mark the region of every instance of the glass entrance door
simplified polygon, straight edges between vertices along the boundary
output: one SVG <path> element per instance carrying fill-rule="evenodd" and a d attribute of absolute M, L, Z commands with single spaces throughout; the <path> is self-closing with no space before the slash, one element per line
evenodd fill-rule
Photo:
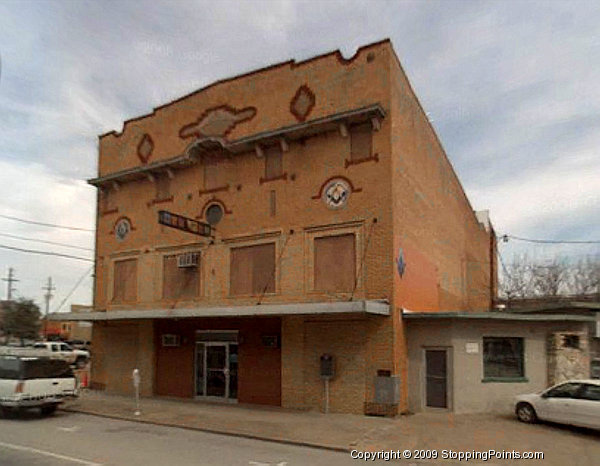
<path fill-rule="evenodd" d="M 228 352 L 227 343 L 207 343 L 206 346 L 206 396 L 215 397 L 226 397 L 227 393 L 229 373 L 228 364 Z"/>
<path fill-rule="evenodd" d="M 196 342 L 196 389 L 195 393 L 196 397 L 237 401 L 238 350 L 237 343 L 222 342 Z"/>

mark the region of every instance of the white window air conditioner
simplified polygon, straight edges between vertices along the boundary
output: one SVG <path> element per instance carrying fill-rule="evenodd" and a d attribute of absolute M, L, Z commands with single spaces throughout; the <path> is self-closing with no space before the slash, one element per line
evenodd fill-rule
<path fill-rule="evenodd" d="M 199 262 L 199 253 L 195 252 L 187 252 L 177 256 L 177 264 L 179 268 L 190 268 L 197 267 Z"/>

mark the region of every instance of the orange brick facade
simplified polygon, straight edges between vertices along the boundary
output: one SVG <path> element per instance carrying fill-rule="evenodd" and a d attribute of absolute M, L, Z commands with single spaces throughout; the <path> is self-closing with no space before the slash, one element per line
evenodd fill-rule
<path fill-rule="evenodd" d="M 126 319 L 94 325 L 95 365 L 92 378 L 97 385 L 116 392 L 129 392 L 130 369 L 143 366 L 143 393 L 192 397 L 194 330 L 229 327 L 240 332 L 240 365 L 239 400 L 306 409 L 323 409 L 323 384 L 319 377 L 319 356 L 325 352 L 336 356 L 336 376 L 330 383 L 330 410 L 360 413 L 375 394 L 373 380 L 378 370 L 401 376 L 400 411 L 407 407 L 407 376 L 405 340 L 400 310 L 488 310 L 495 293 L 493 231 L 479 223 L 435 134 L 410 87 L 388 40 L 362 48 L 348 61 L 338 51 L 303 62 L 288 62 L 219 82 L 156 109 L 152 114 L 126 122 L 121 133 L 111 132 L 100 137 L 98 212 L 94 311 L 150 311 L 154 309 L 231 308 L 256 304 L 258 317 L 267 305 L 380 300 L 390 304 L 390 315 L 285 315 L 269 320 L 264 331 L 281 339 L 276 353 L 261 348 L 259 319 L 207 318 L 172 320 Z M 352 234 L 355 239 L 355 282 L 352 290 L 322 292 L 315 289 L 314 243 L 318 237 Z M 274 292 L 233 295 L 230 281 L 232 248 L 270 243 L 275 244 Z M 197 297 L 163 299 L 163 257 L 188 251 L 200 252 Z M 157 224 L 159 209 L 206 221 L 206 208 L 217 202 L 225 212 L 211 240 Z M 358 122 L 356 115 L 327 124 L 327 118 L 377 105 L 383 114 L 364 117 L 372 127 L 371 155 L 361 160 L 351 160 L 351 140 L 346 127 Z M 216 158 L 212 168 L 194 157 L 170 164 L 177 157 L 187 153 L 199 139 L 221 147 L 243 147 Z M 130 259 L 137 260 L 132 294 L 116 301 L 115 262 Z M 330 209 L 323 200 L 323 186 L 332 179 L 340 179 L 351 188 L 344 208 Z M 282 149 L 281 177 L 266 178 L 265 152 L 278 143 Z M 160 336 L 168 330 L 182 337 L 180 348 L 167 350 L 160 345 Z M 122 218 L 129 222 L 130 231 L 120 240 L 115 229 Z M 169 177 L 168 195 L 157 195 L 160 177 Z M 287 128 L 298 128 L 295 137 L 269 135 Z M 397 271 L 399 255 L 407 266 L 401 278 Z M 245 145 L 245 141 L 263 133 L 264 139 Z"/>

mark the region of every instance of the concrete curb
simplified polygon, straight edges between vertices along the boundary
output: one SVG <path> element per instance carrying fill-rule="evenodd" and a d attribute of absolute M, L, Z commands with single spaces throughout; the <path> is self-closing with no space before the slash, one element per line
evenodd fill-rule
<path fill-rule="evenodd" d="M 319 449 L 344 453 L 349 453 L 353 450 L 351 448 L 335 446 L 297 440 L 275 438 L 253 434 L 237 432 L 185 425 L 174 423 L 145 419 L 137 417 L 130 417 L 123 415 L 107 414 L 84 410 L 71 407 L 59 407 L 61 411 L 78 413 L 96 416 L 106 418 L 160 426 L 171 427 L 220 435 L 224 435 L 241 438 L 281 444 Z"/>

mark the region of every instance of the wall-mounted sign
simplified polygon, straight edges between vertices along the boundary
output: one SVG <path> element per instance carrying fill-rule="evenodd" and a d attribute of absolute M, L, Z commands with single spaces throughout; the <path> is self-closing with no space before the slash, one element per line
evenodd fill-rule
<path fill-rule="evenodd" d="M 115 228 L 115 236 L 118 241 L 123 241 L 131 230 L 131 224 L 127 218 L 122 218 L 116 223 Z"/>
<path fill-rule="evenodd" d="M 467 354 L 478 354 L 479 352 L 479 344 L 476 342 L 467 342 L 465 345 L 465 350 Z"/>
<path fill-rule="evenodd" d="M 158 212 L 158 223 L 167 226 L 201 236 L 211 236 L 212 230 L 210 225 L 205 223 L 176 214 L 162 210 Z"/>
<path fill-rule="evenodd" d="M 339 209 L 345 207 L 348 201 L 351 191 L 351 186 L 343 179 L 337 178 L 330 181 L 325 187 L 323 191 L 323 199 L 328 208 L 333 209 Z"/>

